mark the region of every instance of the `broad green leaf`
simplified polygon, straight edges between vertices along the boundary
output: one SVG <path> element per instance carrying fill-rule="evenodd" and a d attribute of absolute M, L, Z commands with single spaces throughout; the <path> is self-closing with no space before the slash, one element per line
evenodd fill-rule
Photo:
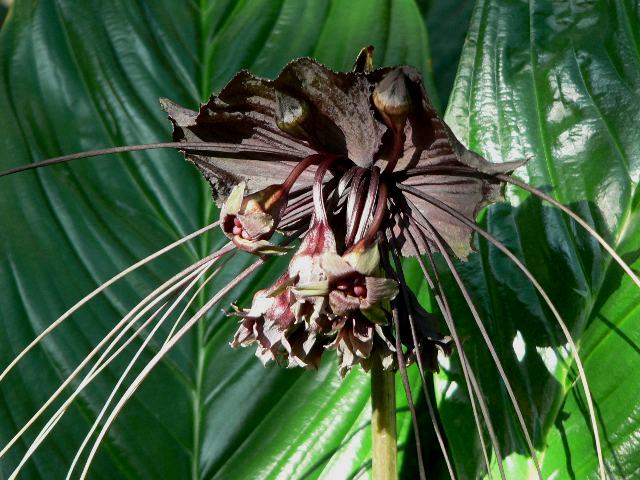
<path fill-rule="evenodd" d="M 421 4 L 429 35 L 429 41 L 431 53 L 434 83 L 442 106 L 446 107 L 454 82 L 474 3 L 474 0 L 451 0 L 441 1 L 421 0 Z"/>
<path fill-rule="evenodd" d="M 640 141 L 637 125 L 640 120 L 640 13 L 637 4 L 628 1 L 528 2 L 481 0 L 476 3 L 447 115 L 451 127 L 466 145 L 495 162 L 529 159 L 527 166 L 517 171 L 517 176 L 546 191 L 586 219 L 638 270 Z M 578 341 L 594 398 L 606 464 L 612 478 L 635 478 L 640 458 L 637 386 L 639 382 L 638 291 L 590 237 L 561 213 L 514 188 L 508 188 L 509 203 L 489 208 L 481 223 L 522 259 L 548 292 Z M 597 463 L 583 393 L 561 332 L 539 295 L 504 255 L 481 239 L 478 254 L 461 269 L 517 395 L 541 458 L 545 478 L 597 478 Z M 481 381 L 499 437 L 508 478 L 536 478 L 532 463 L 505 391 L 497 379 L 496 370 L 458 294 L 454 310 L 468 353 Z M 477 439 L 469 438 L 473 425 L 459 367 L 454 360 L 447 376 L 441 377 L 441 411 L 461 477 L 476 478 L 484 470 Z M 450 279 L 446 286 L 451 293 L 456 287 Z"/>
<path fill-rule="evenodd" d="M 70 152 L 109 146 L 168 140 L 170 128 L 157 100 L 165 96 L 193 109 L 243 67 L 261 75 L 273 76 L 292 58 L 310 54 L 338 69 L 349 69 L 357 51 L 367 44 L 375 45 L 379 64 L 413 63 L 428 74 L 428 48 L 425 28 L 414 0 L 252 1 L 25 1 L 17 2 L 0 34 L 0 169 Z M 235 299 L 246 306 L 253 290 L 274 280 L 283 263 L 271 263 L 212 312 L 158 367 L 123 411 L 100 450 L 90 478 L 329 478 L 366 472 L 370 467 L 368 376 L 355 371 L 342 382 L 336 372 L 334 359 L 327 359 L 317 374 L 262 366 L 249 350 L 231 350 L 227 345 L 237 324 L 219 311 Z M 93 159 L 0 180 L 0 365 L 5 366 L 33 337 L 85 294 L 135 261 L 213 220 L 216 215 L 205 181 L 175 153 L 158 151 Z M 187 245 L 131 276 L 85 307 L 30 355 L 0 386 L 0 439 L 3 446 L 122 315 L 163 280 L 224 242 L 216 233 Z M 22 478 L 63 478 L 75 451 L 127 362 L 120 360 L 89 387 L 24 469 Z M 39 422 L 0 463 L 0 476 L 7 478 L 43 422 Z M 227 265 L 205 296 L 232 280 L 251 260 L 241 254 Z M 400 442 L 404 445 L 410 434 L 406 404 L 399 403 Z M 142 365 L 161 345 L 160 337 L 143 357 Z M 141 342 L 136 340 L 123 357 L 130 358 Z"/>

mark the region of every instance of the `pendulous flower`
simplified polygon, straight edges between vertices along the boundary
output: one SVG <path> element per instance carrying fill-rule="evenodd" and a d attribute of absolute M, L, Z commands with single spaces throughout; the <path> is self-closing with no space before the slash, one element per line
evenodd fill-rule
<path fill-rule="evenodd" d="M 338 316 L 345 315 L 359 309 L 365 317 L 374 323 L 387 324 L 389 317 L 389 302 L 395 298 L 398 293 L 398 285 L 396 281 L 385 277 L 380 265 L 380 257 L 378 248 L 376 244 L 367 247 L 358 243 L 354 248 L 342 256 L 330 253 L 323 255 L 321 265 L 327 277 L 329 303 L 332 313 Z"/>
<path fill-rule="evenodd" d="M 251 253 L 262 254 L 281 254 L 286 253 L 287 249 L 267 241 L 274 233 L 283 207 L 286 200 L 286 195 L 281 186 L 274 185 L 244 197 L 245 183 L 241 182 L 233 190 L 222 206 L 220 216 L 222 229 L 226 236 L 240 249 Z"/>
<path fill-rule="evenodd" d="M 273 254 L 287 254 L 286 244 L 301 240 L 284 274 L 270 287 L 256 292 L 250 309 L 236 309 L 234 315 L 243 318 L 231 343 L 233 347 L 257 344 L 257 357 L 291 367 L 317 368 L 325 350 L 336 350 L 342 376 L 357 364 L 366 370 L 378 365 L 388 370 L 400 369 L 416 431 L 418 426 L 405 367 L 416 361 L 423 381 L 425 398 L 432 412 L 425 371 L 437 371 L 437 352 L 449 355 L 453 338 L 474 410 L 476 401 L 487 424 L 499 467 L 503 465 L 484 402 L 452 317 L 434 256 L 438 252 L 459 288 L 491 354 L 516 413 L 538 473 L 542 477 L 532 439 L 513 390 L 489 336 L 452 259 L 464 260 L 473 249 L 472 234 L 477 233 L 508 257 L 531 282 L 554 315 L 572 351 L 585 393 L 602 478 L 606 478 L 594 406 L 576 344 L 549 296 L 525 265 L 502 243 L 474 222 L 479 209 L 500 199 L 506 181 L 525 190 L 563 211 L 600 243 L 639 288 L 640 277 L 585 220 L 542 191 L 509 176 L 522 162 L 492 164 L 462 145 L 432 107 L 419 74 L 412 66 L 373 69 L 372 46 L 361 50 L 351 73 L 335 72 L 307 57 L 290 62 L 274 80 L 260 79 L 247 72 L 239 72 L 224 89 L 195 112 L 164 99 L 160 101 L 174 125 L 174 143 L 134 145 L 64 155 L 0 172 L 0 177 L 91 156 L 154 148 L 179 147 L 210 182 L 215 201 L 222 207 L 220 220 L 164 248 L 109 280 L 68 310 L 24 349 L 0 375 L 0 380 L 58 324 L 114 281 L 166 251 L 220 224 L 232 242 L 169 279 L 136 307 L 183 290 L 157 326 L 220 259 L 237 248 L 261 257 L 217 292 L 185 325 L 170 333 L 165 344 L 138 375 L 127 392 L 134 391 L 155 364 L 212 307 Z M 401 258 L 414 255 L 452 337 L 439 334 L 436 317 L 425 310 L 407 284 Z M 126 393 L 113 410 L 117 413 L 128 397 Z M 285 241 L 272 240 L 275 232 L 283 233 Z M 98 441 L 116 416 L 110 415 Z M 476 415 L 479 437 L 482 444 L 482 429 Z M 41 415 L 43 407 L 22 430 Z M 19 432 L 4 450 L 17 441 Z M 95 348 L 85 360 L 99 352 Z"/>
<path fill-rule="evenodd" d="M 242 71 L 195 113 L 164 99 L 163 105 L 174 125 L 174 141 L 208 146 L 197 150 L 185 148 L 184 153 L 209 180 L 215 201 L 222 205 L 221 221 L 224 232 L 238 248 L 255 254 L 286 253 L 284 247 L 271 243 L 275 231 L 301 243 L 291 258 L 285 275 L 272 287 L 257 293 L 250 310 L 237 312 L 244 317 L 232 346 L 258 343 L 258 356 L 289 366 L 317 367 L 324 350 L 336 349 L 342 375 L 358 363 L 367 369 L 376 358 L 387 368 L 398 368 L 420 357 L 431 371 L 437 369 L 436 351 L 449 352 L 449 340 L 436 332 L 435 323 L 406 286 L 401 268 L 391 266 L 389 251 L 397 258 L 439 252 L 465 259 L 471 249 L 472 227 L 438 206 L 441 201 L 471 223 L 480 208 L 500 198 L 504 183 L 493 174 L 509 173 L 521 163 L 494 165 L 462 146 L 432 107 L 417 71 L 411 67 L 372 69 L 371 48 L 363 49 L 351 73 L 335 72 L 311 59 L 303 58 L 290 62 L 274 80 L 262 79 Z"/>

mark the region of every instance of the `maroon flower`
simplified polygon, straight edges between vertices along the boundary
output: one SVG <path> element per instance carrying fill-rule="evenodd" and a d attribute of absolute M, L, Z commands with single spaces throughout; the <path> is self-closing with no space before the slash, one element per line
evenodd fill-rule
<path fill-rule="evenodd" d="M 290 293 L 288 287 L 291 283 L 288 274 L 284 274 L 271 288 L 262 290 L 255 293 L 251 307 L 247 310 L 237 309 L 234 314 L 243 318 L 239 328 L 230 344 L 232 347 L 247 346 L 257 343 L 258 347 L 256 354 L 264 364 L 272 360 L 278 360 L 284 347 L 282 343 L 287 333 L 294 328 L 296 321 L 290 307 Z"/>
<path fill-rule="evenodd" d="M 239 249 L 258 254 L 281 254 L 286 253 L 287 249 L 273 244 L 267 241 L 275 231 L 280 217 L 280 213 L 286 200 L 286 194 L 281 186 L 274 185 L 244 197 L 245 183 L 241 182 L 234 188 L 222 207 L 220 216 L 221 220 L 221 226 L 224 232 Z"/>
<path fill-rule="evenodd" d="M 174 140 L 207 146 L 197 150 L 185 148 L 185 154 L 209 180 L 215 200 L 223 206 L 221 217 L 223 229 L 238 248 L 257 254 L 284 253 L 284 249 L 269 242 L 275 230 L 302 241 L 290 262 L 286 275 L 273 288 L 258 292 L 232 344 L 258 343 L 258 356 L 290 365 L 316 366 L 326 348 L 337 350 L 342 374 L 358 363 L 368 369 L 373 358 L 382 358 L 387 369 L 398 365 L 395 355 L 409 363 L 421 355 L 429 369 L 436 369 L 435 355 L 438 349 L 448 351 L 448 342 L 433 329 L 434 324 L 410 292 L 399 296 L 400 286 L 407 290 L 400 268 L 392 268 L 385 252 L 382 263 L 378 244 L 400 256 L 449 251 L 464 259 L 471 250 L 472 227 L 439 207 L 436 202 L 445 204 L 472 223 L 479 208 L 499 198 L 503 183 L 491 174 L 512 172 L 518 163 L 493 165 L 461 145 L 430 104 L 418 72 L 410 66 L 372 70 L 370 50 L 364 50 L 353 72 L 337 73 L 309 58 L 298 59 L 287 65 L 274 81 L 258 78 L 247 72 L 241 72 L 217 95 L 195 113 L 165 100 L 163 104 L 174 124 Z M 396 338 L 407 349 L 405 357 L 394 346 Z M 392 311 L 396 312 L 401 324 L 392 326 Z"/>

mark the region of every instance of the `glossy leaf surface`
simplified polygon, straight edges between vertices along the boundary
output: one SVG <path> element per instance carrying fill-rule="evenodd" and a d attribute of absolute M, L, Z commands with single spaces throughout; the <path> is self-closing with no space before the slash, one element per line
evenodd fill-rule
<path fill-rule="evenodd" d="M 638 4 L 624 1 L 550 2 L 480 1 L 476 3 L 447 115 L 448 122 L 464 143 L 493 162 L 528 158 L 530 162 L 515 175 L 548 192 L 586 219 L 638 270 L 640 139 L 636 126 L 640 118 L 640 30 Z M 638 290 L 590 237 L 564 215 L 515 188 L 508 188 L 509 203 L 488 209 L 481 223 L 520 257 L 543 285 L 578 341 L 597 408 L 605 459 L 611 478 L 634 478 L 640 461 L 637 387 L 640 358 L 638 347 Z M 520 402 L 539 453 L 545 478 L 597 478 L 597 463 L 584 398 L 566 342 L 548 308 L 521 273 L 497 249 L 480 240 L 480 254 L 461 268 Z M 535 478 L 535 471 L 504 389 L 496 380 L 496 370 L 459 296 L 454 309 L 471 358 L 480 376 L 500 439 L 508 478 Z M 459 386 L 446 392 L 440 404 L 458 465 L 469 479 L 482 471 L 482 459 L 477 449 L 475 457 L 469 455 L 471 418 L 460 414 L 460 405 L 469 403 L 461 393 L 460 369 L 454 363 L 449 378 Z M 448 282 L 450 292 L 456 285 Z"/>
<path fill-rule="evenodd" d="M 349 70 L 357 52 L 364 45 L 375 44 L 378 64 L 410 63 L 426 70 L 428 50 L 425 28 L 414 1 L 326 1 L 301 3 L 296 1 L 218 1 L 206 2 L 134 2 L 18 1 L 0 34 L 0 90 L 1 166 L 5 168 L 60 154 L 108 146 L 168 140 L 171 130 L 157 99 L 165 96 L 194 109 L 242 67 L 264 76 L 274 76 L 290 59 L 310 54 L 336 68 Z M 250 350 L 231 350 L 228 345 L 237 324 L 219 311 L 235 299 L 243 306 L 250 302 L 252 291 L 272 281 L 284 264 L 276 261 L 222 303 L 162 362 L 122 413 L 97 456 L 90 478 L 335 478 L 336 472 L 357 474 L 370 468 L 369 395 L 368 376 L 357 371 L 341 382 L 332 358 L 316 373 L 262 367 Z M 217 218 L 206 183 L 179 155 L 165 151 L 90 160 L 2 179 L 0 190 L 0 323 L 0 365 L 4 365 L 41 330 L 85 294 L 135 261 Z M 208 235 L 134 274 L 83 309 L 33 353 L 3 383 L 0 390 L 0 438 L 3 445 L 108 330 L 128 310 L 162 280 L 223 243 L 221 235 Z M 78 445 L 125 364 L 122 360 L 90 388 L 23 470 L 24 478 L 62 478 Z M 251 259 L 241 256 L 226 265 L 207 295 L 229 282 Z M 27 441 L 20 443 L 0 464 L 0 476 L 7 477 L 25 450 Z M 400 441 L 409 436 L 407 409 L 400 402 Z M 161 346 L 160 340 L 153 340 L 153 352 Z M 34 439 L 35 429 L 25 439 Z"/>

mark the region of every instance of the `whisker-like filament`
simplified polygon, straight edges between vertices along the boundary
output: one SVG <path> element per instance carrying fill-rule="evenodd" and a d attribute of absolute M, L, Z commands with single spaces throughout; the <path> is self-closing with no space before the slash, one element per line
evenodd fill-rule
<path fill-rule="evenodd" d="M 151 358 L 147 364 L 132 382 L 110 413 L 91 448 L 80 476 L 81 480 L 85 478 L 100 445 L 111 425 L 128 400 L 134 393 L 155 366 L 174 345 L 217 303 L 248 276 L 264 264 L 265 259 L 259 259 L 247 268 L 237 276 L 228 284 L 219 291 L 196 312 L 155 355 Z"/>
<path fill-rule="evenodd" d="M 186 295 L 189 290 L 207 273 L 209 267 L 190 283 L 175 301 L 171 307 L 156 324 L 145 339 L 123 371 L 92 425 L 89 431 L 86 435 L 76 453 L 68 471 L 66 479 L 70 479 L 74 469 L 84 450 L 100 423 L 120 387 L 153 336 L 158 330 L 164 322 Z M 186 313 L 196 300 L 209 281 L 211 281 L 220 271 L 222 267 L 219 266 L 201 283 L 184 306 L 163 344 L 164 345 L 171 339 L 175 330 Z"/>
<path fill-rule="evenodd" d="M 416 412 L 410 385 L 407 372 L 406 361 L 402 349 L 402 345 L 400 337 L 400 328 L 397 304 L 393 306 L 392 312 L 392 316 L 395 332 L 396 330 L 396 353 L 398 364 L 405 393 L 411 414 L 416 445 L 418 463 L 420 479 L 425 480 L 426 478 L 420 436 L 420 431 Z"/>
<path fill-rule="evenodd" d="M 456 476 L 445 443 L 444 433 L 441 430 L 436 413 L 427 388 L 427 380 L 425 370 L 420 352 L 418 348 L 419 343 L 414 319 L 410 307 L 410 301 L 408 293 L 408 287 L 405 280 L 401 262 L 396 252 L 400 251 L 398 248 L 397 240 L 392 230 L 388 230 L 387 237 L 391 239 L 393 249 L 386 248 L 392 252 L 395 268 L 403 297 L 405 305 L 407 306 L 407 314 L 413 343 L 416 350 L 416 361 L 421 378 L 423 392 L 429 413 L 439 446 L 444 458 L 451 479 L 455 480 Z"/>
<path fill-rule="evenodd" d="M 296 192 L 302 192 L 294 201 L 289 201 L 286 207 L 283 211 L 282 215 L 285 216 L 290 214 L 301 208 L 305 208 L 312 203 L 312 195 L 310 187 L 302 189 L 296 190 L 291 192 L 292 194 Z"/>
<path fill-rule="evenodd" d="M 419 226 L 425 228 L 427 232 L 436 244 L 464 298 L 491 356 L 502 379 L 511 402 L 519 422 L 539 477 L 542 480 L 542 475 L 534 445 L 525 420 L 503 366 L 492 343 L 489 335 L 482 321 L 473 301 L 452 260 L 439 234 L 432 226 L 428 220 L 414 207 L 414 211 L 416 211 L 424 223 Z M 399 189 L 413 193 L 411 187 L 399 185 Z"/>
<path fill-rule="evenodd" d="M 471 402 L 472 411 L 483 453 L 488 475 L 491 479 L 491 468 L 484 439 L 477 409 L 479 407 L 496 457 L 501 479 L 506 480 L 501 452 L 498 440 L 494 430 L 489 411 L 472 368 L 468 360 L 455 324 L 444 289 L 440 280 L 438 270 L 433 257 L 425 233 L 412 217 L 411 221 L 418 231 L 422 246 L 426 251 L 437 282 L 438 290 L 432 287 L 454 342 L 459 355 L 464 379 Z M 430 277 L 422 259 L 418 253 L 417 246 L 414 246 L 417 258 L 422 270 L 429 282 Z"/>
<path fill-rule="evenodd" d="M 451 314 L 448 301 L 440 280 L 427 240 L 422 231 L 418 230 L 425 249 L 437 283 L 437 288 L 423 261 L 415 239 L 411 235 L 408 238 L 413 247 L 419 265 L 430 289 L 433 293 L 458 352 L 462 369 L 462 373 L 471 403 L 471 410 L 476 427 L 484 461 L 490 479 L 492 478 L 491 469 L 491 463 L 487 454 L 487 447 L 484 438 L 482 427 L 478 413 L 476 402 L 478 402 L 496 456 L 501 458 L 498 442 L 495 436 L 489 414 L 482 397 L 476 398 L 476 391 L 472 384 L 471 379 L 473 372 L 468 364 L 462 343 Z M 501 475 L 504 479 L 504 473 L 501 468 Z"/>
<path fill-rule="evenodd" d="M 230 258 L 236 252 L 232 252 L 229 256 L 223 259 L 223 265 L 217 267 L 215 271 L 208 275 L 207 277 L 201 284 L 187 303 L 174 323 L 172 327 L 167 335 L 164 343 L 166 343 L 173 335 L 178 327 L 179 324 L 185 315 L 187 311 L 191 306 L 197 297 L 204 289 L 211 280 L 217 275 L 224 265 Z"/>
<path fill-rule="evenodd" d="M 420 435 L 420 429 L 410 384 L 408 379 L 407 366 L 406 361 L 402 347 L 403 347 L 400 332 L 399 310 L 397 302 L 392 304 L 392 322 L 395 333 L 395 339 L 396 359 L 398 363 L 398 367 L 410 412 L 416 445 L 416 451 L 418 463 L 419 475 L 421 480 L 425 480 L 426 478 Z M 398 270 L 394 271 L 389 262 L 389 255 L 390 249 L 387 241 L 384 235 L 379 234 L 377 238 L 381 239 L 381 244 L 383 255 L 381 259 L 383 266 L 387 272 L 398 279 L 401 274 Z"/>
<path fill-rule="evenodd" d="M 599 432 L 592 397 L 583 364 L 579 356 L 577 347 L 567 326 L 553 303 L 547 293 L 527 267 L 501 242 L 487 231 L 438 200 L 426 194 L 421 194 L 422 198 L 427 201 L 438 207 L 471 228 L 477 233 L 483 237 L 509 258 L 523 273 L 529 280 L 541 296 L 559 324 L 565 338 L 571 347 L 572 355 L 576 364 L 582 385 L 585 392 L 591 425 L 593 432 L 600 472 L 601 479 L 606 479 L 606 473 L 599 436 Z"/>
<path fill-rule="evenodd" d="M 197 262 L 168 280 L 137 304 L 98 344 L 80 363 L 68 376 L 49 398 L 4 447 L 0 451 L 0 459 L 8 450 L 60 395 L 71 382 L 98 352 L 120 331 L 116 338 L 117 342 L 137 319 L 179 288 L 200 268 L 231 250 L 229 245 Z M 113 343 L 111 343 L 100 358 L 104 358 L 113 347 Z M 187 280 L 183 280 L 186 275 Z"/>
<path fill-rule="evenodd" d="M 105 361 L 100 363 L 96 363 L 95 368 L 90 371 L 83 379 L 79 385 L 58 409 L 54 413 L 31 443 L 18 464 L 10 475 L 9 480 L 16 479 L 22 468 L 35 452 L 53 429 L 62 418 L 74 400 L 94 378 L 106 368 L 117 355 L 147 327 L 162 311 L 168 305 L 168 301 L 159 307 L 127 341 L 110 358 Z"/>
<path fill-rule="evenodd" d="M 435 237 L 436 243 L 444 258 L 469 307 L 475 322 L 479 329 L 500 376 L 504 384 L 513 407 L 519 422 L 539 477 L 542 480 L 542 475 L 533 442 L 520 407 L 517 401 L 515 394 L 500 360 L 474 304 L 455 267 L 451 258 L 446 250 L 438 233 L 431 229 L 430 233 L 432 237 Z"/>
<path fill-rule="evenodd" d="M 410 177 L 426 173 L 441 173 L 451 175 L 474 175 L 480 177 L 484 177 L 495 178 L 504 182 L 509 183 L 525 190 L 543 200 L 546 201 L 566 214 L 576 222 L 600 244 L 636 285 L 640 289 L 640 278 L 624 260 L 620 257 L 612 246 L 592 227 L 582 218 L 570 209 L 546 193 L 511 176 L 502 174 L 489 174 L 480 172 L 469 167 L 463 167 L 445 166 L 443 167 L 426 167 L 416 168 L 402 173 L 402 176 Z"/>
<path fill-rule="evenodd" d="M 76 303 L 53 322 L 20 352 L 0 374 L 0 383 L 20 361 L 26 355 L 40 342 L 62 323 L 88 302 L 109 287 L 132 272 L 166 253 L 180 245 L 211 230 L 221 223 L 216 221 L 172 243 L 137 262 L 108 280 Z"/>
<path fill-rule="evenodd" d="M 74 391 L 52 416 L 39 433 L 31 444 L 18 465 L 9 478 L 14 479 L 26 462 L 33 454 L 63 416 L 77 396 L 92 382 L 94 378 L 105 369 L 131 342 L 137 338 L 164 308 L 168 304 L 168 300 L 159 308 L 107 359 L 103 361 L 105 355 L 101 356 L 96 363 L 83 379 Z M 142 347 L 134 354 L 134 359 L 137 359 L 156 332 L 188 292 L 210 268 L 213 263 L 213 259 L 187 278 L 190 282 L 156 324 L 143 342 Z M 135 361 L 131 361 L 115 386 L 117 390 Z M 117 346 L 120 336 L 111 343 L 110 347 Z M 133 325 L 138 320 L 134 318 L 129 325 Z"/>
<path fill-rule="evenodd" d="M 107 155 L 139 151 L 158 149 L 169 149 L 189 151 L 194 151 L 213 152 L 221 154 L 234 154 L 238 155 L 245 152 L 251 154 L 255 153 L 277 155 L 280 157 L 285 157 L 287 152 L 280 149 L 268 149 L 263 147 L 251 146 L 232 145 L 227 143 L 205 142 L 163 142 L 157 143 L 123 146 L 85 151 L 51 158 L 29 164 L 11 168 L 0 172 L 0 177 L 6 176 L 21 172 L 73 161 L 81 159 Z M 299 156 L 294 154 L 290 155 L 292 161 L 299 161 Z"/>
<path fill-rule="evenodd" d="M 625 272 L 640 289 L 640 278 L 636 275 L 628 264 L 620 257 L 612 246 L 601 236 L 583 219 L 574 212 L 544 192 L 512 177 L 503 175 L 495 175 L 499 179 L 517 186 L 548 202 L 565 213 L 590 234 L 607 252 Z"/>

